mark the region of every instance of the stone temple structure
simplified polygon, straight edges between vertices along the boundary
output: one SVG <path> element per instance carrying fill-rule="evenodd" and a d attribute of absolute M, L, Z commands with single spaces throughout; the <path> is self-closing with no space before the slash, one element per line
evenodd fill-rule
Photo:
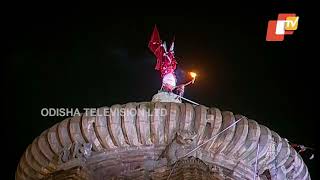
<path fill-rule="evenodd" d="M 311 179 L 307 168 L 299 154 L 282 138 L 275 132 L 260 124 L 255 121 L 241 115 L 236 115 L 228 111 L 222 111 L 217 108 L 178 102 L 175 98 L 170 101 L 170 95 L 161 93 L 166 97 L 162 99 L 160 94 L 155 95 L 152 102 L 131 102 L 123 105 L 117 104 L 110 107 L 101 107 L 98 111 L 108 110 L 109 115 L 98 115 L 94 116 L 86 114 L 65 119 L 46 130 L 29 145 L 21 158 L 16 171 L 16 180 L 59 180 L 72 179 L 89 180 L 122 179 L 208 179 L 218 180 L 227 179 L 233 180 L 258 179 L 262 180 L 273 179 L 281 180 L 290 179 L 302 180 Z M 215 137 L 192 153 L 186 154 L 211 137 Z M 219 133 L 236 121 L 242 118 L 238 123 L 222 133 Z"/>

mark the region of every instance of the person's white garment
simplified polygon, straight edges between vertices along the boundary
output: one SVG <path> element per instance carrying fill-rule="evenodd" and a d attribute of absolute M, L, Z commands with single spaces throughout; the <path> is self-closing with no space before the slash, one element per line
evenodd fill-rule
<path fill-rule="evenodd" d="M 173 73 L 170 73 L 166 74 L 163 78 L 162 82 L 164 83 L 162 84 L 167 84 L 172 86 L 175 87 L 176 85 L 176 79 Z"/>

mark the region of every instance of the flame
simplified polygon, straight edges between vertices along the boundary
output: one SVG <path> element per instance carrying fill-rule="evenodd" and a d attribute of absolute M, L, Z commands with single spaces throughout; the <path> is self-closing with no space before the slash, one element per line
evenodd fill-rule
<path fill-rule="evenodd" d="M 197 75 L 196 73 L 192 72 L 189 73 L 191 77 L 195 79 Z"/>

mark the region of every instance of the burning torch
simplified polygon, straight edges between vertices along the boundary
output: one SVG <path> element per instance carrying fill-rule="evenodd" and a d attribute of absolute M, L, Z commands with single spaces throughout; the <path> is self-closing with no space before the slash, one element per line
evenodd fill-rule
<path fill-rule="evenodd" d="M 197 74 L 193 72 L 188 73 L 190 74 L 190 75 L 193 79 L 192 78 L 192 82 L 193 84 L 196 78 Z"/>
<path fill-rule="evenodd" d="M 188 82 L 183 85 L 186 86 L 192 83 L 192 85 L 195 81 L 197 74 L 194 72 L 189 72 L 189 74 L 192 78 L 193 79 Z"/>
<path fill-rule="evenodd" d="M 178 97 L 186 100 L 190 102 L 190 100 L 188 100 L 182 97 L 184 93 L 184 89 L 186 85 L 187 86 L 192 83 L 192 85 L 195 81 L 195 77 L 196 79 L 197 74 L 193 72 L 190 72 L 189 74 L 192 78 L 193 79 L 188 82 L 184 84 L 182 84 L 177 86 L 176 89 L 179 95 Z M 197 104 L 197 103 L 191 101 L 192 103 Z"/>

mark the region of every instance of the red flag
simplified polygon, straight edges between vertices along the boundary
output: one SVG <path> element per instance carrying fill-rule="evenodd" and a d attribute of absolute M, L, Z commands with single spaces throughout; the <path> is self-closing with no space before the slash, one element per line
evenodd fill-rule
<path fill-rule="evenodd" d="M 169 73 L 173 73 L 176 68 L 176 65 L 177 63 L 174 56 L 174 38 L 171 45 L 170 50 L 169 52 L 166 51 L 166 47 L 165 43 L 163 44 L 156 26 L 155 26 L 150 40 L 148 46 L 149 48 L 157 58 L 157 63 L 155 69 L 161 71 L 161 75 L 162 77 L 167 74 Z"/>
<path fill-rule="evenodd" d="M 157 59 L 157 63 L 155 68 L 156 70 L 160 70 L 162 62 L 164 50 L 165 49 L 161 46 L 162 42 L 160 38 L 159 32 L 158 31 L 156 25 L 155 25 L 151 38 L 148 45 L 149 49 L 153 52 Z"/>
<path fill-rule="evenodd" d="M 157 29 L 156 25 L 155 25 L 150 41 L 148 46 L 153 53 L 155 53 L 155 52 L 159 47 L 161 45 L 161 41 L 159 33 Z"/>

